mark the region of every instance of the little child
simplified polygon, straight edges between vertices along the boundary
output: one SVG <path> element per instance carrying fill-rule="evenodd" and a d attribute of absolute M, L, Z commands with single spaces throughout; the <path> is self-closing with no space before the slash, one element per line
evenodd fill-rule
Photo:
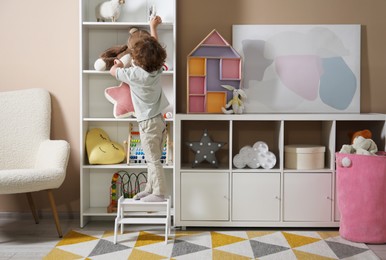
<path fill-rule="evenodd" d="M 164 197 L 166 192 L 166 187 L 163 166 L 161 162 L 162 148 L 164 133 L 166 126 L 162 112 L 169 104 L 163 91 L 160 84 L 160 79 L 162 72 L 162 68 L 166 58 L 166 50 L 158 43 L 157 26 L 163 22 L 159 16 L 156 16 L 150 20 L 150 34 L 141 30 L 129 30 L 133 34 L 128 40 L 128 45 L 132 61 L 132 66 L 128 68 L 123 68 L 123 63 L 117 59 L 110 70 L 110 74 L 118 80 L 126 83 L 130 86 L 133 104 L 139 128 L 141 142 L 148 168 L 148 172 L 147 183 L 144 191 L 140 192 L 133 197 L 135 199 L 147 202 L 155 202 L 164 201 Z"/>

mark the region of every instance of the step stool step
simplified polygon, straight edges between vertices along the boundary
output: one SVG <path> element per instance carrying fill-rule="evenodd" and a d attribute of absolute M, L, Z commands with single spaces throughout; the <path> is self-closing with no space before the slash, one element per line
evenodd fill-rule
<path fill-rule="evenodd" d="M 123 228 L 124 224 L 161 224 L 165 225 L 165 243 L 167 243 L 168 238 L 168 234 L 170 234 L 170 228 L 171 224 L 170 217 L 170 198 L 169 198 L 162 202 L 143 202 L 139 200 L 130 199 L 126 199 L 121 196 L 118 200 L 118 205 L 117 216 L 115 220 L 114 229 L 114 244 L 116 244 L 118 227 L 120 224 L 121 228 L 121 235 L 123 232 Z M 151 217 L 145 216 L 141 217 L 137 216 L 133 217 L 132 215 L 130 216 L 124 214 L 125 212 L 128 214 L 134 212 L 158 212 L 157 217 Z"/>

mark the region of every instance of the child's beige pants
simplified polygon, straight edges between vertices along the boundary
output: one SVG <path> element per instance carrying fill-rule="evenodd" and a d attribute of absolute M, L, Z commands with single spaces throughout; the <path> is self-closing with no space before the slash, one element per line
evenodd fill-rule
<path fill-rule="evenodd" d="M 162 155 L 164 134 L 166 126 L 163 116 L 161 114 L 150 119 L 141 121 L 138 123 L 139 127 L 141 143 L 145 156 L 147 162 L 148 170 L 147 179 L 147 183 L 144 191 L 156 195 L 166 195 L 166 188 L 165 177 L 163 167 L 160 160 Z"/>

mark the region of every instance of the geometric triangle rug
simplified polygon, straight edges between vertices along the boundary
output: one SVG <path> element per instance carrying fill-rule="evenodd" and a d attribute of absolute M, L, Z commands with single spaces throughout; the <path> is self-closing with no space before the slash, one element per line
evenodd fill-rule
<path fill-rule="evenodd" d="M 113 243 L 113 231 L 88 231 L 77 229 L 69 232 L 57 243 L 55 247 L 44 259 L 48 260 L 69 259 L 111 259 L 115 260 L 126 259 L 213 259 L 217 260 L 228 259 L 264 259 L 271 260 L 282 259 L 319 260 L 335 259 L 360 260 L 364 259 L 375 260 L 379 259 L 364 243 L 355 243 L 342 239 L 337 231 L 320 232 L 316 231 L 187 231 L 174 230 L 166 245 L 163 230 L 147 231 L 127 231 L 117 236 L 117 244 Z"/>

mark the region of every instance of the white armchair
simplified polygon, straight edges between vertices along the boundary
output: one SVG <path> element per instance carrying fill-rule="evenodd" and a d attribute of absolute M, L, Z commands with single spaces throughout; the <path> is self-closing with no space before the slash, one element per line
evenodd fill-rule
<path fill-rule="evenodd" d="M 30 89 L 4 92 L 0 92 L 0 194 L 7 194 L 26 193 L 29 205 L 36 223 L 38 224 L 39 220 L 31 193 L 37 191 L 46 190 L 47 192 L 56 226 L 59 237 L 62 237 L 62 233 L 57 212 L 52 190 L 60 187 L 65 178 L 70 149 L 69 143 L 62 140 L 50 140 L 51 112 L 51 100 L 49 92 L 45 89 Z"/>

